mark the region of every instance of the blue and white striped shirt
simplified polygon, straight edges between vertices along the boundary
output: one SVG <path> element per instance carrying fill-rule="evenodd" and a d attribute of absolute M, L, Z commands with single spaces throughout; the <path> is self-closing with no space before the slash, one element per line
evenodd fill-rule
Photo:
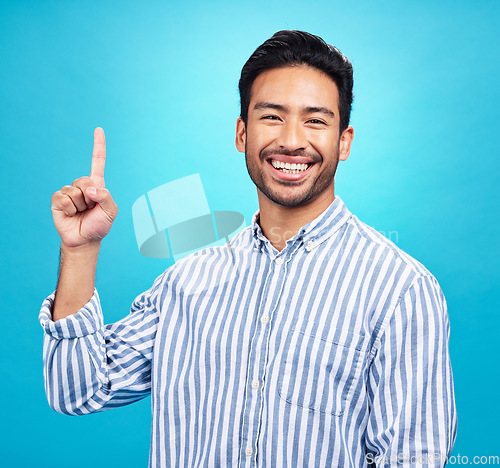
<path fill-rule="evenodd" d="M 338 195 L 326 211 L 301 229 L 279 253 L 264 236 L 256 220 L 222 247 L 211 247 L 182 259 L 158 277 L 151 288 L 136 298 L 128 316 L 114 324 L 104 325 L 97 292 L 79 312 L 56 322 L 50 320 L 54 294 L 45 299 L 39 317 L 45 331 L 44 346 L 45 387 L 51 408 L 61 413 L 79 415 L 125 405 L 152 394 L 152 434 L 150 458 L 151 467 L 359 467 L 397 464 L 403 457 L 420 457 L 421 465 L 441 466 L 453 447 L 457 429 L 452 374 L 448 350 L 449 324 L 445 299 L 435 278 L 423 266 L 349 212 Z"/>

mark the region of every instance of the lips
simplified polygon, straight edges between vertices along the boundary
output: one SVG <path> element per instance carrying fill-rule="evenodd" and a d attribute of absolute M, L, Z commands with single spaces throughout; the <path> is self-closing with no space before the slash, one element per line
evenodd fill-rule
<path fill-rule="evenodd" d="M 307 158 L 295 157 L 289 158 L 279 155 L 275 157 L 268 159 L 267 162 L 274 176 L 279 179 L 286 181 L 298 181 L 305 177 L 315 164 L 314 162 Z"/>
<path fill-rule="evenodd" d="M 306 171 L 310 165 L 309 163 L 292 163 L 279 161 L 272 159 L 271 164 L 274 168 L 281 171 L 285 173 L 298 173 Z"/>

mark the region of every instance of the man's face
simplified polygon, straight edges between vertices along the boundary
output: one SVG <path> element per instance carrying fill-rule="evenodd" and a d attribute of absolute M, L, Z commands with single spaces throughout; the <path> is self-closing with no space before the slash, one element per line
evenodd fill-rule
<path fill-rule="evenodd" d="M 348 128 L 339 140 L 339 100 L 337 87 L 331 78 L 317 70 L 306 66 L 297 66 L 269 70 L 259 75 L 253 83 L 246 126 L 240 118 L 237 123 L 236 145 L 239 151 L 245 152 L 247 167 L 251 178 L 261 193 L 271 201 L 277 204 L 290 207 L 309 204 L 321 199 L 334 200 L 334 178 L 339 159 L 347 159 L 353 134 L 352 127 Z"/>

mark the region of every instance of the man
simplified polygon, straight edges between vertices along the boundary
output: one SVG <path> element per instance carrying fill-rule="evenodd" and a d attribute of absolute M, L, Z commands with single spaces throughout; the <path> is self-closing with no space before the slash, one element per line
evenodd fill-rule
<path fill-rule="evenodd" d="M 54 194 L 52 201 L 54 221 L 61 238 L 61 267 L 57 291 L 43 303 L 40 319 L 45 331 L 44 355 L 46 388 L 51 407 L 65 414 L 85 414 L 131 403 L 152 393 L 152 433 L 150 466 L 235 466 L 300 467 L 394 465 L 443 465 L 454 444 L 456 421 L 452 376 L 448 350 L 449 325 L 445 300 L 437 281 L 423 266 L 355 217 L 334 192 L 334 178 L 338 162 L 348 158 L 354 133 L 349 121 L 352 99 L 352 66 L 345 56 L 318 37 L 299 31 L 280 31 L 259 47 L 243 67 L 240 81 L 241 113 L 236 125 L 236 148 L 245 154 L 248 171 L 258 190 L 259 209 L 251 224 L 223 247 L 208 248 L 181 260 L 158 277 L 150 289 L 136 298 L 128 316 L 117 323 L 104 326 L 94 276 L 101 239 L 107 234 L 118 210 L 104 184 L 105 141 L 101 128 L 96 130 L 91 176 L 81 178 Z"/>

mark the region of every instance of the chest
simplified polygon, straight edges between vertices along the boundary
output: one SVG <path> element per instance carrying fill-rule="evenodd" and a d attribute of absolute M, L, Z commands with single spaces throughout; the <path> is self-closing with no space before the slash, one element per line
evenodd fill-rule
<path fill-rule="evenodd" d="M 185 400 L 187 395 L 191 403 L 204 401 L 211 393 L 210 402 L 216 396 L 223 400 L 232 395 L 232 400 L 243 400 L 246 390 L 261 392 L 267 402 L 275 398 L 285 403 L 335 415 L 343 412 L 345 402 L 351 398 L 367 365 L 369 344 L 368 325 L 369 295 L 363 292 L 364 282 L 347 282 L 345 271 L 329 257 L 296 265 L 292 260 L 280 262 L 266 260 L 247 265 L 243 263 L 221 271 L 220 275 L 207 281 L 202 272 L 183 284 L 163 307 L 155 348 L 153 381 L 157 381 L 162 400 Z"/>

